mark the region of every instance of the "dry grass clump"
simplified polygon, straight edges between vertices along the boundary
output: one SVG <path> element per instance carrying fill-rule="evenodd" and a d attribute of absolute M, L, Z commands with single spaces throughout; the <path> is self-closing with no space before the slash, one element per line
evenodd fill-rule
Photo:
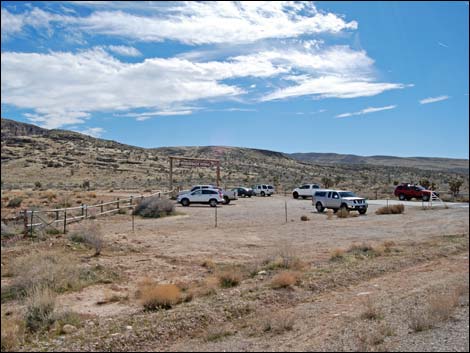
<path fill-rule="evenodd" d="M 291 287 L 299 282 L 299 274 L 295 272 L 290 271 L 286 271 L 280 273 L 275 276 L 274 277 L 271 282 L 271 287 L 275 289 L 286 288 L 287 288 Z"/>
<path fill-rule="evenodd" d="M 329 209 L 328 209 L 326 213 L 328 221 L 329 220 L 331 220 L 333 218 L 334 214 L 333 210 Z"/>
<path fill-rule="evenodd" d="M 345 251 L 345 250 L 338 248 L 332 251 L 330 255 L 330 261 L 338 261 L 344 259 Z"/>
<path fill-rule="evenodd" d="M 260 315 L 252 322 L 253 330 L 258 332 L 265 333 L 281 334 L 288 331 L 292 331 L 295 323 L 295 316 L 291 314 L 279 312 L 267 312 Z"/>
<path fill-rule="evenodd" d="M 174 204 L 171 200 L 165 199 L 160 198 L 156 196 L 143 199 L 134 209 L 134 215 L 139 215 L 143 217 L 147 217 L 156 218 L 162 217 L 166 215 L 170 215 L 174 213 Z"/>
<path fill-rule="evenodd" d="M 82 284 L 81 273 L 80 268 L 76 262 L 68 256 L 63 253 L 51 252 L 45 253 L 35 253 L 14 259 L 9 267 L 9 273 L 14 277 L 11 285 L 8 290 L 11 297 L 16 298 L 25 296 L 36 287 L 49 288 L 56 292 L 63 292 L 80 288 Z"/>
<path fill-rule="evenodd" d="M 376 214 L 380 215 L 385 214 L 401 214 L 404 212 L 405 208 L 406 207 L 402 204 L 397 204 L 399 205 L 385 206 L 380 208 L 376 210 Z"/>
<path fill-rule="evenodd" d="M 356 337 L 357 339 L 357 346 L 355 351 L 360 352 L 376 352 L 389 351 L 390 349 L 386 346 L 385 341 L 386 337 L 392 336 L 394 334 L 393 329 L 389 326 L 385 324 L 382 324 L 378 326 L 370 326 L 370 325 L 363 327 Z"/>
<path fill-rule="evenodd" d="M 17 351 L 19 346 L 23 341 L 25 330 L 24 320 L 17 317 L 9 317 L 1 316 L 1 352 L 10 351 Z"/>
<path fill-rule="evenodd" d="M 346 218 L 350 217 L 350 213 L 348 209 L 344 208 L 340 208 L 336 213 L 337 217 L 340 218 Z"/>
<path fill-rule="evenodd" d="M 353 255 L 358 258 L 371 258 L 376 257 L 382 255 L 382 249 L 379 247 L 375 247 L 375 248 L 371 245 L 367 243 L 363 242 L 362 244 L 352 244 L 350 247 L 347 251 L 347 253 Z"/>
<path fill-rule="evenodd" d="M 264 267 L 266 270 L 287 269 L 300 271 L 304 268 L 306 264 L 302 262 L 293 250 L 287 246 L 277 251 L 279 252 L 268 258 L 264 262 Z"/>
<path fill-rule="evenodd" d="M 68 235 L 69 240 L 79 243 L 83 243 L 91 247 L 95 250 L 94 256 L 100 256 L 104 244 L 103 235 L 101 229 L 97 223 L 91 222 L 92 223 L 86 222 L 82 223 Z"/>
<path fill-rule="evenodd" d="M 78 290 L 92 283 L 108 283 L 115 279 L 116 274 L 100 266 L 95 266 L 86 268 L 81 266 L 75 259 L 65 252 L 55 251 L 48 251 L 46 252 L 34 252 L 30 255 L 18 257 L 8 264 L 8 274 L 13 277 L 10 286 L 2 286 L 2 302 L 10 299 L 26 297 L 35 287 L 48 288 L 54 292 L 59 293 L 70 291 Z"/>
<path fill-rule="evenodd" d="M 237 286 L 241 281 L 242 279 L 242 275 L 238 269 L 234 268 L 229 268 L 231 269 L 227 269 L 223 270 L 217 274 L 217 276 L 219 283 L 220 287 L 225 288 L 229 288 Z"/>
<path fill-rule="evenodd" d="M 219 281 L 217 277 L 212 277 L 208 278 L 202 282 L 188 289 L 188 296 L 191 296 L 191 298 L 198 297 L 204 297 L 216 294 L 218 285 L 219 285 Z"/>
<path fill-rule="evenodd" d="M 213 326 L 208 329 L 206 333 L 205 340 L 207 342 L 213 342 L 218 341 L 226 337 L 230 336 L 234 334 L 233 332 L 222 327 L 217 326 Z"/>
<path fill-rule="evenodd" d="M 378 320 L 382 319 L 383 316 L 380 310 L 376 304 L 374 304 L 374 303 L 370 297 L 368 297 L 365 301 L 364 305 L 365 307 L 363 311 L 360 315 L 361 319 L 370 320 Z"/>
<path fill-rule="evenodd" d="M 138 286 L 138 291 L 137 295 L 141 302 L 141 303 L 145 310 L 152 311 L 162 309 L 171 309 L 175 305 L 180 303 L 182 298 L 180 289 L 176 285 L 172 284 L 158 284 L 148 279 L 144 279 L 144 281 L 140 282 Z"/>
<path fill-rule="evenodd" d="M 454 310 L 459 304 L 460 298 L 465 291 L 464 286 L 458 286 L 451 291 L 446 293 L 433 295 L 429 298 L 424 308 L 418 309 L 410 313 L 409 320 L 409 327 L 416 332 L 424 331 L 431 328 L 439 322 L 448 320 L 451 317 Z"/>
<path fill-rule="evenodd" d="M 49 328 L 54 322 L 55 295 L 48 287 L 34 287 L 28 295 L 25 317 L 26 327 L 32 332 L 34 332 Z"/>
<path fill-rule="evenodd" d="M 310 219 L 308 216 L 304 215 L 303 215 L 300 217 L 301 221 L 309 221 Z"/>

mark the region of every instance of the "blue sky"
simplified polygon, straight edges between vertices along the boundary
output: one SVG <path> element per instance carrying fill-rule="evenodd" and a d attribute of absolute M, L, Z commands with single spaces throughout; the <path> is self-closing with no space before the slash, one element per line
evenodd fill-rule
<path fill-rule="evenodd" d="M 142 147 L 211 145 L 241 146 L 288 152 L 330 152 L 355 154 L 468 158 L 469 144 L 469 2 L 234 2 L 14 2 L 2 1 L 1 116 L 49 128 L 63 128 Z"/>

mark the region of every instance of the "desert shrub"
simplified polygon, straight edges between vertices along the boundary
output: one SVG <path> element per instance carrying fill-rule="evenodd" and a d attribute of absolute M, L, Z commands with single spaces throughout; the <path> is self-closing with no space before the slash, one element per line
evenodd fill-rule
<path fill-rule="evenodd" d="M 287 331 L 291 331 L 295 323 L 295 317 L 289 314 L 277 312 L 273 313 L 266 313 L 261 315 L 259 319 L 255 319 L 255 321 L 253 325 L 255 330 L 259 330 L 265 333 L 270 332 L 276 334 L 281 334 Z"/>
<path fill-rule="evenodd" d="M 222 271 L 217 274 L 218 282 L 219 280 L 219 285 L 223 288 L 229 288 L 237 286 L 241 281 L 242 280 L 242 276 L 239 270 L 234 268 L 232 269 L 227 269 Z"/>
<path fill-rule="evenodd" d="M 16 197 L 8 201 L 7 207 L 11 208 L 15 208 L 20 206 L 23 201 L 23 198 L 19 197 Z"/>
<path fill-rule="evenodd" d="M 265 267 L 266 270 L 284 269 L 301 270 L 306 266 L 299 258 L 293 250 L 287 246 L 282 248 L 274 255 L 270 257 L 264 261 Z"/>
<path fill-rule="evenodd" d="M 86 244 L 91 247 L 95 250 L 95 256 L 100 255 L 104 244 L 103 236 L 100 228 L 98 224 L 92 222 L 90 223 L 81 223 L 76 229 L 69 233 L 68 238 L 72 241 L 78 243 L 82 243 Z"/>
<path fill-rule="evenodd" d="M 34 287 L 28 295 L 28 298 L 26 307 L 25 320 L 26 326 L 30 331 L 34 332 L 49 328 L 53 324 L 54 320 L 55 297 L 53 292 L 48 287 Z"/>
<path fill-rule="evenodd" d="M 42 183 L 38 181 L 36 181 L 35 184 L 35 188 L 39 189 L 40 188 L 42 187 Z"/>
<path fill-rule="evenodd" d="M 382 255 L 381 249 L 377 247 L 378 248 L 375 248 L 371 245 L 365 242 L 361 244 L 352 244 L 348 250 L 347 249 L 347 253 L 356 256 L 354 257 L 365 258 L 369 258 L 376 257 Z"/>
<path fill-rule="evenodd" d="M 127 208 L 119 208 L 118 213 L 119 214 L 127 214 L 128 212 Z"/>
<path fill-rule="evenodd" d="M 334 214 L 333 210 L 329 209 L 328 209 L 326 213 L 327 215 L 327 219 L 330 220 L 332 219 Z"/>
<path fill-rule="evenodd" d="M 404 212 L 405 208 L 406 207 L 402 204 L 397 204 L 399 205 L 385 206 L 380 208 L 376 210 L 376 214 L 380 215 L 383 214 L 400 214 Z"/>
<path fill-rule="evenodd" d="M 287 272 L 282 272 L 278 274 L 272 279 L 271 283 L 271 287 L 275 289 L 283 288 L 287 288 L 292 286 L 296 284 L 298 282 L 299 278 L 298 274 L 294 272 L 290 271 L 285 271 Z"/>
<path fill-rule="evenodd" d="M 174 203 L 167 199 L 164 199 L 154 196 L 153 197 L 145 198 L 135 207 L 134 212 L 135 215 L 139 215 L 143 217 L 147 217 L 158 218 L 167 215 L 171 215 L 174 211 Z"/>
<path fill-rule="evenodd" d="M 301 221 L 308 221 L 311 219 L 305 215 L 303 215 L 300 217 Z"/>
<path fill-rule="evenodd" d="M 161 309 L 169 309 L 173 306 L 181 302 L 181 294 L 180 290 L 176 285 L 172 284 L 158 284 L 151 282 L 144 282 L 139 285 L 139 296 L 141 303 L 145 310 L 151 311 Z"/>
<path fill-rule="evenodd" d="M 216 326 L 209 328 L 206 334 L 205 340 L 208 342 L 212 342 L 217 341 L 229 336 L 233 335 L 233 332 L 226 329 L 222 327 Z"/>
<path fill-rule="evenodd" d="M 338 261 L 343 259 L 345 254 L 345 251 L 342 249 L 338 249 L 340 248 L 333 250 L 330 255 L 330 261 Z"/>
<path fill-rule="evenodd" d="M 16 317 L 7 317 L 1 316 L 1 352 L 10 351 L 17 351 L 18 347 L 23 341 L 25 327 L 24 320 L 20 319 Z"/>
<path fill-rule="evenodd" d="M 350 212 L 345 208 L 340 208 L 336 213 L 337 217 L 340 218 L 348 218 L 350 216 Z"/>
<path fill-rule="evenodd" d="M 13 230 L 8 227 L 2 220 L 1 225 L 1 236 L 8 237 L 14 235 L 14 234 Z"/>
<path fill-rule="evenodd" d="M 360 316 L 362 319 L 373 320 L 377 320 L 382 318 L 382 314 L 377 305 L 375 305 L 370 297 L 369 296 L 366 300 L 364 305 L 365 307 L 363 311 Z"/>

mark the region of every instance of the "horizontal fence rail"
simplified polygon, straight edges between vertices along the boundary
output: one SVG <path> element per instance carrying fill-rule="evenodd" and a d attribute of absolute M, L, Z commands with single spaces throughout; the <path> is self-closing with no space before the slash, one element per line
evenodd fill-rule
<path fill-rule="evenodd" d="M 91 205 L 82 204 L 81 206 L 43 210 L 22 210 L 16 220 L 22 219 L 24 226 L 24 236 L 28 235 L 33 236 L 34 228 L 42 228 L 51 227 L 57 229 L 59 226 L 65 235 L 68 224 L 86 219 L 93 219 L 99 216 L 105 215 L 117 212 L 122 209 L 126 210 L 134 208 L 137 203 L 147 198 L 154 197 L 160 197 L 173 194 L 176 190 L 158 191 L 146 196 L 142 195 L 129 197 L 108 202 L 101 202 L 97 204 Z"/>

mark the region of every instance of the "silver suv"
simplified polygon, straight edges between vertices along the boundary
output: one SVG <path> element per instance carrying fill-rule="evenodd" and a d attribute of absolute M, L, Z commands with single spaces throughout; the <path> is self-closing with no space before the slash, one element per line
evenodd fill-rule
<path fill-rule="evenodd" d="M 365 214 L 367 212 L 368 204 L 365 198 L 361 198 L 356 196 L 353 192 L 349 191 L 337 190 L 321 189 L 315 191 L 312 198 L 312 205 L 316 208 L 318 212 L 322 212 L 326 209 L 332 209 L 336 212 L 340 209 L 345 209 L 348 211 L 353 210 L 357 211 L 361 214 Z"/>

